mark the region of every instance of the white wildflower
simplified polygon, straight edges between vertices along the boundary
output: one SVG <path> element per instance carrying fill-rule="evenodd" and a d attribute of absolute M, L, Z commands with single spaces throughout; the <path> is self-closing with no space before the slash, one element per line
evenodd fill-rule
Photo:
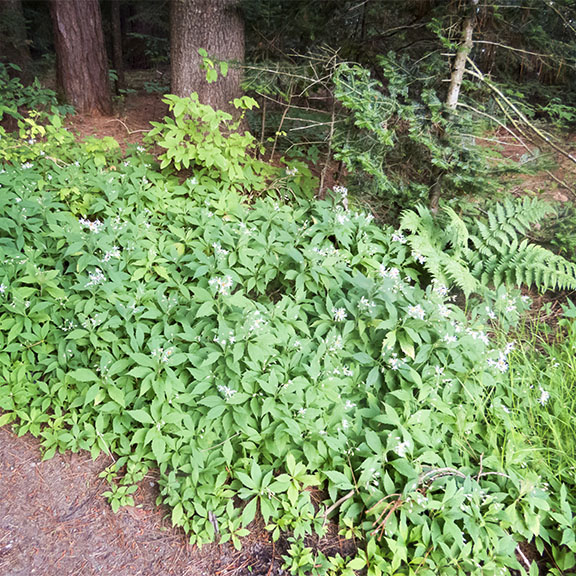
<path fill-rule="evenodd" d="M 224 295 L 228 295 L 233 283 L 230 275 L 225 277 L 214 277 L 209 280 L 209 286 L 217 286 L 217 292 Z"/>
<path fill-rule="evenodd" d="M 290 167 L 292 168 L 286 168 L 286 174 L 289 176 L 296 176 L 299 172 L 298 168 L 294 167 Z"/>
<path fill-rule="evenodd" d="M 329 349 L 330 352 L 335 352 L 343 349 L 343 339 L 341 335 L 338 335 L 334 340 L 330 346 Z"/>
<path fill-rule="evenodd" d="M 104 225 L 99 219 L 94 220 L 96 221 L 91 221 L 85 218 L 81 218 L 80 217 L 79 222 L 82 226 L 88 227 L 90 231 L 96 234 L 98 234 L 102 229 Z"/>
<path fill-rule="evenodd" d="M 237 391 L 227 386 L 223 385 L 218 385 L 217 388 L 219 392 L 223 395 L 225 399 L 229 399 L 233 397 L 236 393 Z"/>
<path fill-rule="evenodd" d="M 391 238 L 393 242 L 397 242 L 401 244 L 406 244 L 407 240 L 401 232 L 396 232 L 398 233 L 394 233 Z"/>
<path fill-rule="evenodd" d="M 212 246 L 216 255 L 220 256 L 224 256 L 229 254 L 228 250 L 222 248 L 220 243 L 215 241 L 212 245 Z"/>
<path fill-rule="evenodd" d="M 153 350 L 151 355 L 153 356 L 151 357 L 158 359 L 160 362 L 165 363 L 169 360 L 170 357 L 173 353 L 173 349 L 169 348 L 165 349 L 161 347 Z"/>
<path fill-rule="evenodd" d="M 410 446 L 409 442 L 408 441 L 404 441 L 400 443 L 399 443 L 394 450 L 399 457 L 404 458 L 409 450 Z"/>
<path fill-rule="evenodd" d="M 421 264 L 425 264 L 427 258 L 418 252 L 413 250 L 411 253 L 412 258 Z"/>
<path fill-rule="evenodd" d="M 86 285 L 86 287 L 95 286 L 103 283 L 106 281 L 106 277 L 102 271 L 98 267 L 93 272 L 89 273 L 89 280 Z"/>
<path fill-rule="evenodd" d="M 414 305 L 416 306 L 411 306 L 409 307 L 407 312 L 410 317 L 417 319 L 424 320 L 425 316 L 425 312 L 421 306 L 422 305 Z"/>
<path fill-rule="evenodd" d="M 347 319 L 347 314 L 344 308 L 334 308 L 333 307 L 332 312 L 333 317 L 336 322 L 341 322 Z"/>
<path fill-rule="evenodd" d="M 550 393 L 542 388 L 543 387 L 539 387 L 541 393 L 540 397 L 538 401 L 542 406 L 546 405 L 550 397 Z"/>
<path fill-rule="evenodd" d="M 392 268 L 388 269 L 387 267 L 382 264 L 380 267 L 380 272 L 379 270 L 380 275 L 384 278 L 390 278 L 396 280 L 400 279 L 400 271 L 396 268 Z"/>
<path fill-rule="evenodd" d="M 121 257 L 121 253 L 119 247 L 115 246 L 113 246 L 113 248 L 109 251 L 105 252 L 101 260 L 103 262 L 108 262 L 113 258 L 119 259 Z"/>
<path fill-rule="evenodd" d="M 371 301 L 364 297 L 362 297 L 358 303 L 358 308 L 363 311 L 372 312 L 372 311 L 375 307 L 375 303 Z"/>
<path fill-rule="evenodd" d="M 494 360 L 490 359 L 487 360 L 489 366 L 491 366 L 495 368 L 499 371 L 503 373 L 505 373 L 508 369 L 508 365 L 507 360 L 505 355 L 501 353 L 498 358 L 498 360 Z"/>

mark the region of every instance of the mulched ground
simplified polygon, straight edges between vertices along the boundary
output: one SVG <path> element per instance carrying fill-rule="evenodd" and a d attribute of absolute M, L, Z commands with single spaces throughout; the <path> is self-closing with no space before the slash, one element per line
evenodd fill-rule
<path fill-rule="evenodd" d="M 190 545 L 183 531 L 171 527 L 167 511 L 154 505 L 158 490 L 155 477 L 151 475 L 144 479 L 135 495 L 135 506 L 122 508 L 115 515 L 102 493 L 108 489 L 108 484 L 98 476 L 112 461 L 103 454 L 93 462 L 88 453 L 56 455 L 53 459 L 42 462 L 39 442 L 30 436 L 18 437 L 6 427 L 0 429 L 0 576 L 94 576 L 98 575 L 131 576 L 270 576 L 281 574 L 281 550 L 275 550 L 267 535 L 259 532 L 247 538 L 246 545 L 240 552 L 227 545 L 210 545 L 199 549 Z"/>

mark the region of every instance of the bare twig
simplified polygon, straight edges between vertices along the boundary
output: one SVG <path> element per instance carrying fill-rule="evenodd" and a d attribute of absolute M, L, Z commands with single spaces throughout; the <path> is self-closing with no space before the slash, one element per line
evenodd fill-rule
<path fill-rule="evenodd" d="M 500 97 L 502 101 L 514 111 L 526 126 L 527 126 L 539 137 L 555 150 L 576 164 L 576 158 L 571 154 L 558 145 L 547 135 L 530 121 L 503 93 L 500 89 L 487 79 L 474 63 L 474 62 L 469 59 L 468 60 L 475 70 L 466 70 L 467 73 L 477 78 L 483 82 L 494 92 Z"/>
<path fill-rule="evenodd" d="M 325 511 L 324 516 L 324 521 L 326 521 L 329 515 L 330 514 L 337 508 L 342 504 L 349 499 L 353 497 L 357 490 L 353 489 L 352 489 L 345 495 L 339 499 L 334 503 Z"/>

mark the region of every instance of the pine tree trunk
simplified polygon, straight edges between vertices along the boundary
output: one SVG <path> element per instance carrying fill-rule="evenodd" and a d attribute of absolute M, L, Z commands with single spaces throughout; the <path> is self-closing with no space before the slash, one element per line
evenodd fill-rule
<path fill-rule="evenodd" d="M 236 66 L 230 66 L 226 77 L 219 76 L 216 82 L 209 84 L 206 80 L 206 74 L 202 67 L 202 58 L 198 53 L 199 48 L 205 49 L 210 59 L 217 61 L 231 61 L 242 62 L 244 55 L 244 31 L 243 20 L 234 0 L 171 0 L 171 92 L 179 96 L 188 96 L 193 92 L 198 93 L 200 102 L 219 109 L 231 111 L 229 102 L 241 95 L 241 72 Z"/>
<path fill-rule="evenodd" d="M 23 83 L 26 84 L 31 80 L 30 68 L 31 60 L 26 31 L 26 25 L 21 0 L 0 0 L 0 61 L 6 64 L 15 64 L 22 70 L 14 74 L 20 77 Z"/>
<path fill-rule="evenodd" d="M 53 23 L 57 62 L 57 77 L 59 86 L 68 102 L 73 105 L 78 112 L 106 115 L 112 112 L 112 103 L 110 94 L 107 59 L 98 0 L 51 0 L 51 14 Z"/>

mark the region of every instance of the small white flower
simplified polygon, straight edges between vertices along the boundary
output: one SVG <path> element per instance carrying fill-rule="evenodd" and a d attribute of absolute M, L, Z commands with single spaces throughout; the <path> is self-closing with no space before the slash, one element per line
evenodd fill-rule
<path fill-rule="evenodd" d="M 456 343 L 457 341 L 457 340 L 456 336 L 450 335 L 445 335 L 443 339 L 444 342 L 449 343 Z"/>
<path fill-rule="evenodd" d="M 508 370 L 508 364 L 505 355 L 501 353 L 499 356 L 498 360 L 494 360 L 488 359 L 487 361 L 489 365 L 495 368 L 501 372 L 504 373 Z"/>
<path fill-rule="evenodd" d="M 333 307 L 332 312 L 333 317 L 336 322 L 341 322 L 347 319 L 347 314 L 344 308 L 334 308 Z"/>
<path fill-rule="evenodd" d="M 236 393 L 237 391 L 227 386 L 223 385 L 218 385 L 217 388 L 219 392 L 223 395 L 225 399 L 229 399 L 233 397 Z"/>
<path fill-rule="evenodd" d="M 233 283 L 232 279 L 229 275 L 225 277 L 214 277 L 209 280 L 209 285 L 218 287 L 216 292 L 224 295 L 228 295 Z"/>
<path fill-rule="evenodd" d="M 542 388 L 543 387 L 539 387 L 541 393 L 540 397 L 538 401 L 542 406 L 546 405 L 550 397 L 550 393 Z"/>
<path fill-rule="evenodd" d="M 495 312 L 488 306 L 485 307 L 485 308 L 488 318 L 495 320 L 497 317 Z"/>
<path fill-rule="evenodd" d="M 335 352 L 343 349 L 343 339 L 341 335 L 338 335 L 334 340 L 330 346 L 329 349 L 330 352 Z"/>
<path fill-rule="evenodd" d="M 89 273 L 89 280 L 86 285 L 86 287 L 95 286 L 103 283 L 106 281 L 106 277 L 102 271 L 98 267 L 93 272 Z"/>
<path fill-rule="evenodd" d="M 375 306 L 375 303 L 371 301 L 364 297 L 362 297 L 358 303 L 358 308 L 361 310 L 365 311 L 372 312 Z"/>
<path fill-rule="evenodd" d="M 504 355 L 507 355 L 515 349 L 515 342 L 510 342 L 508 343 L 507 343 L 503 352 Z"/>
<path fill-rule="evenodd" d="M 79 223 L 84 226 L 89 228 L 90 231 L 96 234 L 98 234 L 102 229 L 104 225 L 99 219 L 94 220 L 96 221 L 91 221 L 85 218 L 80 218 Z"/>
<path fill-rule="evenodd" d="M 399 443 L 394 450 L 399 457 L 404 458 L 406 455 L 410 447 L 410 445 L 408 441 L 404 441 L 404 442 Z"/>
<path fill-rule="evenodd" d="M 397 242 L 401 244 L 406 244 L 407 240 L 401 232 L 397 232 L 392 235 L 392 240 L 393 242 Z"/>
<path fill-rule="evenodd" d="M 451 312 L 449 308 L 447 306 L 443 305 L 439 305 L 438 308 L 439 313 L 441 317 L 447 318 L 450 316 Z"/>
<path fill-rule="evenodd" d="M 412 251 L 411 254 L 412 258 L 421 264 L 424 264 L 426 261 L 426 257 L 419 253 L 420 252 Z"/>
<path fill-rule="evenodd" d="M 220 242 L 216 242 L 212 244 L 212 246 L 216 255 L 220 256 L 224 256 L 229 254 L 228 250 L 222 248 Z"/>
<path fill-rule="evenodd" d="M 162 363 L 166 363 L 169 359 L 170 357 L 173 353 L 173 349 L 169 348 L 165 349 L 161 347 L 157 348 L 152 351 L 152 357 L 157 359 Z"/>
<path fill-rule="evenodd" d="M 396 280 L 398 280 L 400 276 L 400 272 L 397 268 L 393 268 L 395 267 L 389 269 L 382 264 L 380 267 L 380 272 L 379 270 L 380 275 L 384 278 L 390 278 Z"/>
<path fill-rule="evenodd" d="M 0 286 L 0 294 L 5 294 L 7 287 L 4 283 L 1 283 Z"/>
<path fill-rule="evenodd" d="M 356 404 L 351 402 L 350 400 L 347 400 L 344 407 L 345 410 L 348 410 L 353 408 L 356 407 Z"/>
<path fill-rule="evenodd" d="M 413 306 L 408 307 L 408 315 L 416 319 L 424 320 L 425 316 L 425 312 L 421 306 L 422 305 L 417 305 Z"/>
<path fill-rule="evenodd" d="M 298 168 L 294 167 L 290 168 L 286 168 L 286 173 L 288 176 L 292 176 L 292 177 L 297 175 L 299 171 L 298 172 Z"/>
<path fill-rule="evenodd" d="M 103 256 L 101 260 L 103 262 L 108 262 L 113 258 L 119 259 L 121 257 L 121 253 L 119 247 L 115 246 L 114 245 L 112 249 L 111 250 L 106 252 Z"/>
<path fill-rule="evenodd" d="M 24 162 L 26 163 L 22 163 L 21 166 L 22 169 L 29 169 L 33 167 L 33 164 L 29 162 Z"/>

